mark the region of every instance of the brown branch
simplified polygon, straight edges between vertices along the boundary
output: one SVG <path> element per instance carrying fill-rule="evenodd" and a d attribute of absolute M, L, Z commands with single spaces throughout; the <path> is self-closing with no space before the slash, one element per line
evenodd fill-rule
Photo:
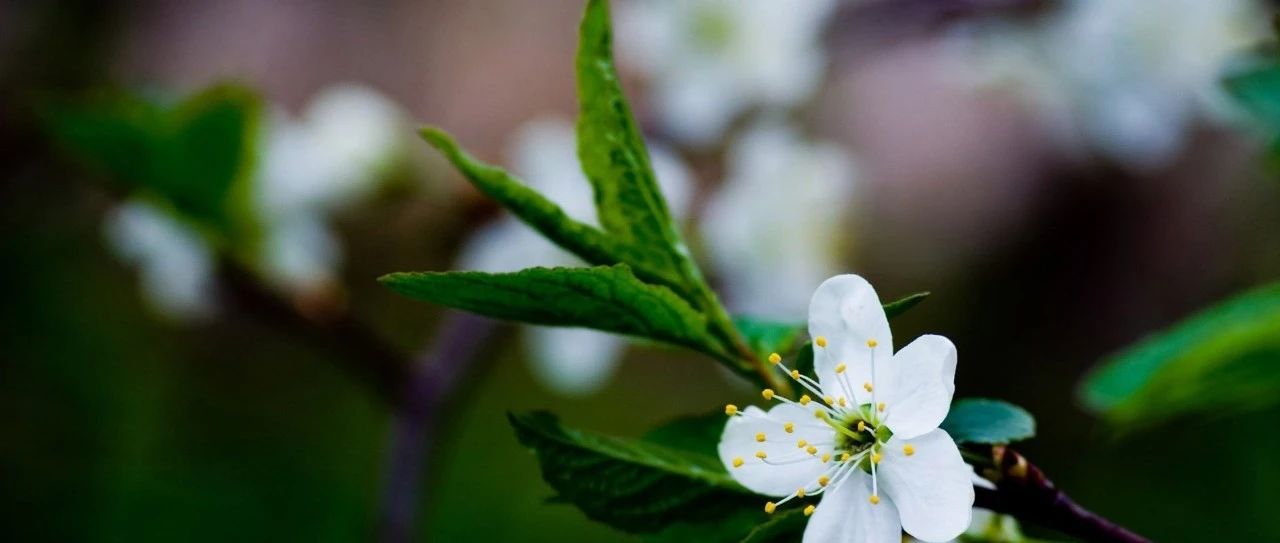
<path fill-rule="evenodd" d="M 1016 452 L 1002 446 L 991 447 L 991 464 L 982 468 L 982 475 L 996 483 L 996 490 L 977 488 L 975 506 L 1001 513 L 1059 531 L 1069 536 L 1096 543 L 1150 543 L 1148 540 L 1082 507 L 1054 485 L 1038 467 Z"/>

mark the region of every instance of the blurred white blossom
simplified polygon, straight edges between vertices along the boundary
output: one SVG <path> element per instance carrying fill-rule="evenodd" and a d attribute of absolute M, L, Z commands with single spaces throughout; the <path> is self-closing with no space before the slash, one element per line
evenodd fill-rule
<path fill-rule="evenodd" d="M 263 238 L 257 258 L 259 274 L 277 288 L 294 295 L 333 285 L 341 259 L 341 245 L 329 225 L 332 215 L 370 195 L 404 151 L 403 143 L 410 132 L 406 115 L 387 98 L 367 87 L 341 83 L 319 92 L 302 115 L 296 119 L 277 109 L 264 121 L 258 140 L 259 146 L 251 202 L 262 227 Z M 104 228 L 111 246 L 122 259 L 140 268 L 142 288 L 148 299 L 162 312 L 177 317 L 194 316 L 209 312 L 214 258 L 209 244 L 199 233 L 158 208 L 136 200 L 123 205 L 110 216 Z"/>
<path fill-rule="evenodd" d="M 328 224 L 332 214 L 368 196 L 402 152 L 404 137 L 409 131 L 406 115 L 386 97 L 369 88 L 350 84 L 330 86 L 315 97 L 301 117 L 295 119 L 280 111 L 275 111 L 265 126 L 260 166 L 255 185 L 255 203 L 264 222 L 266 237 L 261 255 L 262 273 L 277 286 L 292 291 L 304 291 L 333 283 L 342 257 L 341 246 Z"/>
<path fill-rule="evenodd" d="M 705 144 L 717 139 L 739 113 L 754 106 L 789 107 L 809 97 L 820 82 L 827 61 L 820 43 L 824 22 L 835 6 L 834 0 L 780 1 L 776 0 L 647 0 L 622 3 L 617 7 L 619 56 L 650 77 L 652 110 L 669 134 L 687 144 Z"/>
<path fill-rule="evenodd" d="M 199 233 L 189 226 L 180 222 L 166 211 L 140 199 L 133 199 L 110 211 L 103 226 L 108 247 L 122 260 L 138 269 L 144 299 L 154 310 L 167 317 L 184 320 L 207 316 L 213 310 L 212 279 L 214 260 L 211 251 Z"/>
<path fill-rule="evenodd" d="M 559 205 L 571 218 L 598 226 L 591 185 L 581 171 L 576 152 L 576 138 L 573 125 L 561 119 L 543 118 L 529 121 L 514 134 L 510 154 L 511 170 L 529 185 Z M 525 335 L 535 373 L 551 388 L 564 394 L 586 394 L 599 390 L 613 374 L 625 346 L 625 340 L 615 335 L 579 328 L 527 327 Z M 463 250 L 459 263 L 460 268 L 497 272 L 508 272 L 535 266 L 584 266 L 577 257 L 561 249 L 512 216 L 507 216 L 479 230 Z M 674 217 L 679 220 L 685 216 L 690 203 L 692 184 L 690 174 L 676 157 L 658 146 L 650 145 L 649 149 L 657 179 Z"/>
<path fill-rule="evenodd" d="M 812 292 L 827 278 L 841 272 L 845 248 L 849 246 L 848 219 L 857 179 L 853 162 L 837 145 L 806 141 L 793 128 L 775 120 L 765 120 L 748 129 L 729 150 L 726 180 L 709 203 L 700 225 L 708 253 L 718 272 L 729 307 L 736 313 L 800 320 L 805 319 Z"/>
<path fill-rule="evenodd" d="M 1267 36 L 1266 11 L 1255 0 L 1075 0 L 1063 2 L 1058 10 L 1028 26 L 1006 22 L 983 22 L 967 29 L 962 38 L 966 46 L 958 68 L 983 83 L 1010 85 L 1020 90 L 1070 142 L 1079 139 L 1083 145 L 1137 169 L 1162 166 L 1184 149 L 1187 137 L 1197 121 L 1216 119 L 1223 110 L 1220 80 L 1230 58 Z"/>

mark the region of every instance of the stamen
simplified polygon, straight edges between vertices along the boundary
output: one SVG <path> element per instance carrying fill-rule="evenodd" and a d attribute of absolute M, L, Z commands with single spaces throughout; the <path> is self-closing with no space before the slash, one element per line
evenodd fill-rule
<path fill-rule="evenodd" d="M 726 415 L 732 416 L 738 414 L 738 407 L 733 404 L 727 404 L 724 411 Z"/>
<path fill-rule="evenodd" d="M 791 377 L 796 380 L 800 380 L 801 376 L 799 370 L 791 370 L 790 373 Z"/>
<path fill-rule="evenodd" d="M 825 403 L 830 406 L 834 406 L 835 404 L 835 399 L 830 396 L 826 396 L 823 398 Z"/>
<path fill-rule="evenodd" d="M 872 463 L 876 464 L 880 463 L 883 457 L 881 453 L 873 453 L 871 457 L 871 459 Z"/>
<path fill-rule="evenodd" d="M 797 441 L 797 448 L 805 448 L 808 444 L 807 440 L 801 439 Z"/>
<path fill-rule="evenodd" d="M 874 505 L 876 505 L 880 503 L 880 499 L 877 494 L 872 494 L 869 499 L 870 503 Z"/>
<path fill-rule="evenodd" d="M 756 457 L 762 460 L 766 459 L 767 455 L 765 451 L 757 451 L 755 454 Z"/>
<path fill-rule="evenodd" d="M 766 400 L 771 400 L 775 397 L 775 392 L 771 389 L 766 388 L 762 392 L 762 397 Z"/>
<path fill-rule="evenodd" d="M 811 402 L 811 398 L 806 394 L 807 395 L 802 395 L 800 399 L 799 400 L 799 404 L 803 406 L 806 405 Z M 734 409 L 736 410 L 736 406 Z M 734 406 L 729 406 L 732 407 Z"/>
<path fill-rule="evenodd" d="M 863 385 L 863 387 L 867 392 L 871 392 L 873 391 L 873 387 L 871 383 L 866 381 Z"/>
<path fill-rule="evenodd" d="M 802 487 L 796 490 L 795 494 L 796 496 L 802 498 L 806 496 L 806 488 Z"/>
<path fill-rule="evenodd" d="M 866 431 L 867 427 L 864 421 L 860 420 L 859 420 L 857 424 L 857 431 L 860 433 Z"/>
<path fill-rule="evenodd" d="M 831 458 L 831 454 L 829 453 L 824 453 L 821 458 L 821 459 L 824 464 L 829 462 Z"/>
<path fill-rule="evenodd" d="M 766 439 L 766 434 L 762 432 L 755 434 L 755 438 L 757 442 L 765 442 L 767 438 Z"/>
<path fill-rule="evenodd" d="M 781 361 L 781 357 L 777 352 L 771 353 L 768 357 L 768 361 L 773 364 L 778 365 Z"/>
<path fill-rule="evenodd" d="M 850 458 L 851 457 L 850 453 L 846 452 L 842 453 L 840 458 L 840 462 L 843 463 L 847 462 Z"/>
<path fill-rule="evenodd" d="M 772 514 L 775 512 L 777 505 L 773 502 L 766 502 L 764 507 L 764 511 L 768 514 Z"/>
<path fill-rule="evenodd" d="M 816 455 L 818 450 L 815 446 L 809 445 L 811 446 L 807 447 L 806 452 L 811 455 Z"/>
<path fill-rule="evenodd" d="M 784 424 L 784 431 L 787 433 L 793 433 L 794 431 L 794 423 L 790 422 L 788 422 Z"/>
<path fill-rule="evenodd" d="M 814 343 L 819 347 L 827 347 L 827 341 L 824 336 L 819 336 L 814 339 Z"/>
<path fill-rule="evenodd" d="M 840 407 L 845 407 L 847 406 L 847 402 L 845 396 L 841 396 L 838 400 L 838 403 Z"/>
<path fill-rule="evenodd" d="M 884 412 L 886 406 L 884 402 L 881 402 L 877 404 L 877 410 L 880 412 Z"/>
<path fill-rule="evenodd" d="M 732 464 L 734 468 L 740 468 L 745 462 L 743 458 L 739 457 L 735 457 L 732 461 Z"/>
<path fill-rule="evenodd" d="M 814 512 L 816 508 L 815 506 L 811 504 L 806 507 L 803 511 L 804 515 L 807 516 L 811 516 Z"/>
<path fill-rule="evenodd" d="M 838 374 L 842 374 L 846 370 L 847 366 L 844 362 L 840 362 L 835 368 L 835 372 Z"/>
<path fill-rule="evenodd" d="M 823 487 L 825 487 L 830 483 L 830 479 L 827 475 L 823 475 L 818 478 L 818 484 Z"/>
<path fill-rule="evenodd" d="M 915 451 L 914 447 L 910 444 L 906 444 L 903 448 L 903 451 L 906 456 L 912 456 Z"/>
<path fill-rule="evenodd" d="M 875 339 L 871 338 L 873 339 L 868 339 L 866 343 L 867 347 L 871 348 L 875 349 L 874 348 L 878 346 L 878 342 Z"/>

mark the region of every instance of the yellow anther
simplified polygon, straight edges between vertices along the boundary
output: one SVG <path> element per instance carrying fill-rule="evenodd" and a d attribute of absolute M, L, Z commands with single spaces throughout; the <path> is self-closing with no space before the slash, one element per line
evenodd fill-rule
<path fill-rule="evenodd" d="M 798 380 L 800 379 L 800 374 L 799 370 L 791 370 L 790 375 L 793 379 Z"/>
<path fill-rule="evenodd" d="M 768 357 L 768 361 L 773 364 L 779 364 L 781 361 L 781 356 L 777 353 L 771 353 Z"/>
<path fill-rule="evenodd" d="M 771 389 L 764 389 L 761 394 L 765 400 L 772 400 L 775 395 L 775 391 Z"/>
<path fill-rule="evenodd" d="M 762 432 L 757 434 L 756 433 L 755 438 L 757 442 L 762 442 L 766 441 L 766 434 Z"/>
<path fill-rule="evenodd" d="M 842 453 L 840 458 L 840 462 L 846 462 L 851 458 L 851 454 L 847 452 L 843 452 L 845 453 Z"/>
<path fill-rule="evenodd" d="M 880 498 L 876 495 L 874 494 L 870 496 L 869 500 L 871 504 L 875 505 L 880 503 Z"/>
<path fill-rule="evenodd" d="M 816 455 L 818 450 L 815 446 L 810 445 L 806 450 L 807 453 L 811 455 Z"/>
<path fill-rule="evenodd" d="M 909 456 L 913 455 L 915 451 L 914 447 L 910 444 L 906 444 L 903 448 L 903 451 L 905 455 Z"/>
<path fill-rule="evenodd" d="M 829 477 L 825 475 L 823 475 L 818 478 L 818 484 L 823 487 L 827 486 L 830 481 Z"/>
<path fill-rule="evenodd" d="M 883 412 L 884 411 L 886 406 L 884 402 L 880 402 L 877 406 L 877 410 L 881 412 Z"/>
<path fill-rule="evenodd" d="M 787 433 L 793 433 L 794 431 L 794 423 L 790 422 L 788 422 L 784 424 L 784 431 Z"/>
<path fill-rule="evenodd" d="M 743 458 L 739 457 L 735 457 L 732 461 L 732 464 L 734 468 L 740 468 L 745 462 Z"/>
<path fill-rule="evenodd" d="M 777 505 L 773 502 L 766 502 L 764 507 L 764 511 L 768 514 L 772 514 L 775 512 Z"/>
<path fill-rule="evenodd" d="M 814 414 L 815 418 L 822 419 L 826 419 L 827 415 L 825 411 L 822 409 L 815 409 Z"/>
<path fill-rule="evenodd" d="M 808 442 L 804 439 L 800 439 L 797 443 L 797 448 L 803 448 L 807 446 Z"/>
<path fill-rule="evenodd" d="M 829 462 L 831 458 L 831 454 L 829 453 L 824 453 L 821 458 L 821 459 L 824 464 Z"/>
<path fill-rule="evenodd" d="M 798 401 L 801 405 L 807 405 L 811 400 L 810 396 L 806 395 L 802 395 Z"/>
<path fill-rule="evenodd" d="M 756 457 L 763 460 L 767 458 L 767 454 L 763 451 L 757 451 L 755 454 Z"/>
<path fill-rule="evenodd" d="M 846 407 L 847 403 L 846 398 L 842 396 L 842 397 L 839 398 L 838 403 L 841 407 Z"/>
<path fill-rule="evenodd" d="M 847 366 L 845 363 L 841 362 L 835 367 L 835 371 L 838 375 L 842 373 L 846 370 Z"/>
<path fill-rule="evenodd" d="M 819 347 L 826 347 L 827 341 L 824 336 L 819 336 L 814 339 L 815 344 Z"/>
<path fill-rule="evenodd" d="M 871 457 L 871 461 L 876 464 L 880 463 L 883 457 L 881 453 L 873 453 Z"/>
<path fill-rule="evenodd" d="M 729 404 L 725 406 L 724 411 L 726 415 L 732 416 L 738 414 L 738 407 L 733 404 Z"/>
<path fill-rule="evenodd" d="M 867 347 L 872 348 L 874 348 L 878 346 L 878 342 L 874 339 L 868 339 L 866 343 Z"/>
<path fill-rule="evenodd" d="M 873 389 L 873 385 L 869 382 L 864 382 L 863 387 L 867 392 L 871 392 Z"/>
<path fill-rule="evenodd" d="M 811 516 L 814 512 L 816 508 L 814 505 L 808 505 L 803 511 L 805 516 Z"/>
<path fill-rule="evenodd" d="M 835 403 L 835 399 L 830 396 L 826 396 L 823 398 L 825 403 L 829 405 L 834 405 Z"/>
<path fill-rule="evenodd" d="M 806 489 L 802 487 L 798 489 L 797 490 L 795 494 L 796 496 L 802 498 L 806 496 Z"/>
<path fill-rule="evenodd" d="M 860 420 L 859 420 L 857 424 L 857 430 L 860 434 L 860 432 L 864 432 L 866 429 L 866 425 L 864 421 Z"/>

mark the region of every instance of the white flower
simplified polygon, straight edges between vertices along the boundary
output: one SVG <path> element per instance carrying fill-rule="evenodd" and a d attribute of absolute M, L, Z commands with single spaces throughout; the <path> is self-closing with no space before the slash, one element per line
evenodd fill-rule
<path fill-rule="evenodd" d="M 168 213 L 143 200 L 135 199 L 120 205 L 109 214 L 104 225 L 104 232 L 109 246 L 118 257 L 139 268 L 141 288 L 147 302 L 164 316 L 180 319 L 189 319 L 207 316 L 213 309 L 211 290 L 214 261 L 212 252 L 199 233 L 189 226 L 181 223 Z"/>
<path fill-rule="evenodd" d="M 826 61 L 819 39 L 824 22 L 835 6 L 834 0 L 807 0 L 799 3 L 773 0 L 650 0 L 621 3 L 617 9 L 619 40 L 624 43 L 617 50 L 629 62 L 651 77 L 654 111 L 670 134 L 686 143 L 705 144 L 718 137 L 738 113 L 754 106 L 790 107 L 807 98 L 819 84 Z"/>
<path fill-rule="evenodd" d="M 512 171 L 545 196 L 558 204 L 571 218 L 593 225 L 598 224 L 591 185 L 581 171 L 576 152 L 576 136 L 572 124 L 561 119 L 544 118 L 530 121 L 515 133 L 511 154 Z M 535 372 L 551 388 L 565 394 L 586 394 L 596 391 L 608 381 L 615 369 L 625 344 L 623 338 L 587 329 L 530 327 L 525 335 Z M 582 262 L 515 218 L 509 216 L 481 229 L 464 248 L 459 263 L 460 268 L 497 272 L 508 272 L 534 266 L 582 266 Z M 656 177 L 674 217 L 679 221 L 686 213 L 691 197 L 691 175 L 676 158 L 659 147 L 649 146 Z"/>
<path fill-rule="evenodd" d="M 855 188 L 855 168 L 848 156 L 834 144 L 806 142 L 790 127 L 780 121 L 764 121 L 747 130 L 729 151 L 727 178 L 709 202 L 700 225 L 705 238 L 708 253 L 722 278 L 728 305 L 737 313 L 803 320 L 812 291 L 840 268 L 848 230 L 846 222 L 851 196 Z M 777 220 L 761 220 L 770 216 Z"/>
<path fill-rule="evenodd" d="M 1194 122 L 1211 119 L 1223 110 L 1220 81 L 1229 60 L 1268 35 L 1266 11 L 1255 0 L 1073 0 L 1032 27 L 1021 30 L 1007 26 L 979 27 L 974 34 L 979 62 L 966 58 L 963 69 L 977 68 L 1033 93 L 1029 96 L 1068 137 L 1079 137 L 1106 155 L 1140 169 L 1163 165 L 1183 149 Z"/>
<path fill-rule="evenodd" d="M 265 126 L 262 156 L 255 187 L 255 203 L 265 223 L 265 241 L 261 252 L 262 272 L 275 285 L 287 290 L 302 291 L 322 287 L 332 282 L 342 256 L 340 244 L 328 225 L 331 214 L 369 195 L 402 150 L 403 134 L 409 133 L 405 114 L 387 98 L 371 89 L 353 84 L 342 84 L 329 87 L 317 94 L 301 117 L 295 120 L 281 111 L 275 111 Z"/>
<path fill-rule="evenodd" d="M 940 336 L 926 334 L 894 354 L 888 322 L 874 289 L 858 275 L 840 275 L 827 280 L 815 292 L 810 306 L 809 329 L 814 343 L 816 380 L 782 366 L 780 357 L 771 354 L 770 361 L 787 371 L 806 393 L 794 402 L 766 388 L 763 397 L 781 403 L 766 412 L 753 406 L 740 411 L 730 404 L 725 411 L 734 416 L 727 424 L 717 451 L 723 463 L 737 482 L 758 493 L 782 498 L 765 506 L 767 513 L 790 501 L 821 496 L 820 504 L 807 506 L 804 511 L 812 515 L 804 534 L 804 542 L 899 543 L 902 530 L 925 542 L 943 542 L 959 536 L 970 524 L 974 494 L 971 468 L 965 464 L 953 439 L 938 426 L 947 414 L 953 394 L 957 354 L 952 342 Z"/>

